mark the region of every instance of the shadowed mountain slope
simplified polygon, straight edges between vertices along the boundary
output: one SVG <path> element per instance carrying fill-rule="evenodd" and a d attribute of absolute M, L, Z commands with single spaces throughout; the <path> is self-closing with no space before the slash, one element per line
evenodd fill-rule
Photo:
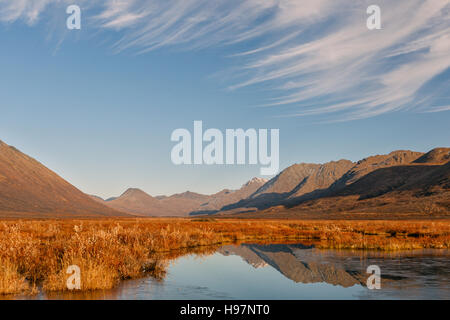
<path fill-rule="evenodd" d="M 425 154 L 418 152 L 399 150 L 386 155 L 379 155 L 366 158 L 346 168 L 344 159 L 337 163 L 326 164 L 321 167 L 314 165 L 297 165 L 290 167 L 269 182 L 249 198 L 224 208 L 220 214 L 237 214 L 248 217 L 256 216 L 273 217 L 312 217 L 316 214 L 332 214 L 337 215 L 345 213 L 412 213 L 420 215 L 446 215 L 450 213 L 449 165 L 450 148 L 436 148 Z M 290 193 L 285 191 L 294 184 L 292 180 L 304 178 Z M 284 189 L 279 187 L 280 180 L 289 181 Z M 274 189 L 284 193 L 265 193 L 278 183 Z M 305 177 L 297 172 L 309 172 L 311 176 Z M 298 170 L 299 166 L 304 166 L 303 171 Z M 315 182 L 308 185 L 309 180 Z M 255 208 L 260 210 L 255 214 Z M 324 175 L 327 179 L 321 180 Z"/>
<path fill-rule="evenodd" d="M 436 148 L 434 149 L 415 160 L 414 163 L 423 164 L 444 164 L 450 161 L 450 148 Z"/>
<path fill-rule="evenodd" d="M 267 217 L 282 215 L 286 217 L 293 217 L 312 216 L 322 214 L 322 218 L 328 215 L 342 215 L 354 213 L 360 214 L 367 213 L 379 214 L 383 213 L 400 214 L 408 213 L 420 216 L 440 216 L 444 217 L 450 215 L 450 162 L 439 164 L 447 159 L 450 149 L 440 148 L 438 154 L 433 150 L 425 155 L 420 156 L 420 161 L 415 160 L 405 165 L 400 165 L 379 168 L 364 175 L 352 183 L 338 189 L 334 184 L 322 197 L 308 201 L 303 201 L 292 205 L 275 207 L 258 213 L 258 215 Z M 433 157 L 436 153 L 439 157 Z"/>
<path fill-rule="evenodd" d="M 378 169 L 401 165 L 408 164 L 414 161 L 425 154 L 418 152 L 400 150 L 398 151 L 394 151 L 386 155 L 378 155 L 369 157 L 359 161 L 346 173 L 330 187 L 330 190 L 337 190 L 341 189 L 350 184 L 356 181 L 362 177 Z"/>
<path fill-rule="evenodd" d="M 222 207 L 222 211 L 239 209 L 240 208 L 256 208 L 260 210 L 268 208 L 272 206 L 283 204 L 287 204 L 298 198 L 310 199 L 318 197 L 331 185 L 355 165 L 350 160 L 341 160 L 322 164 L 296 164 L 284 170 L 278 175 L 269 181 L 249 197 L 233 204 Z"/>
<path fill-rule="evenodd" d="M 248 198 L 261 188 L 261 187 L 267 183 L 268 179 L 258 178 L 253 178 L 242 186 L 239 190 L 230 190 L 226 189 L 219 192 L 211 196 L 210 197 L 207 202 L 203 203 L 197 210 L 190 213 L 192 215 L 206 214 L 210 214 L 218 212 L 223 207 L 240 201 Z"/>

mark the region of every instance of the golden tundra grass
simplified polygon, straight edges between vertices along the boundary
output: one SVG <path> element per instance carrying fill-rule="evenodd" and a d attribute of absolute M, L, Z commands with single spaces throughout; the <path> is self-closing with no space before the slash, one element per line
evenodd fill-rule
<path fill-rule="evenodd" d="M 398 250 L 428 248 L 448 249 L 450 245 L 450 221 L 297 221 L 184 219 L 106 219 L 104 220 L 13 220 L 0 222 L 0 294 L 31 294 L 37 292 L 39 287 L 48 292 L 66 290 L 67 270 L 68 265 L 78 265 L 81 270 L 81 278 L 82 290 L 108 289 L 114 287 L 120 280 L 139 277 L 146 274 L 162 278 L 165 272 L 168 260 L 189 252 L 204 253 L 212 253 L 219 244 L 239 242 L 312 241 L 320 248 Z"/>

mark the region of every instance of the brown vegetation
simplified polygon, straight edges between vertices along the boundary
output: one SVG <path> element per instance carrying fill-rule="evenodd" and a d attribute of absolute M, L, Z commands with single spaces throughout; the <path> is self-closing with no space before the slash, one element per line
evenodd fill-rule
<path fill-rule="evenodd" d="M 21 152 L 15 148 L 0 141 L 0 216 L 5 217 L 27 217 L 31 216 L 38 217 L 72 217 L 125 216 L 129 215 L 119 212 L 95 201 L 34 159 Z"/>
<path fill-rule="evenodd" d="M 81 270 L 82 290 L 108 289 L 116 285 L 120 280 L 139 277 L 146 274 L 163 278 L 168 260 L 190 252 L 213 252 L 219 245 L 236 242 L 314 241 L 318 248 L 397 250 L 401 249 L 436 248 L 450 248 L 450 222 L 444 221 L 288 221 L 213 219 L 106 219 L 104 220 L 18 220 L 4 221 L 0 223 L 0 294 L 29 294 L 37 291 L 38 286 L 47 292 L 66 290 L 67 270 L 68 265 L 78 265 Z"/>

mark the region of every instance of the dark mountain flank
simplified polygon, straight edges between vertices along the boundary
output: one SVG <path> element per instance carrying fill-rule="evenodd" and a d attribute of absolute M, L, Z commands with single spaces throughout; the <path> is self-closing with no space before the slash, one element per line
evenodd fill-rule
<path fill-rule="evenodd" d="M 436 148 L 434 149 L 415 160 L 414 163 L 423 164 L 444 164 L 450 161 L 450 148 Z"/>
<path fill-rule="evenodd" d="M 423 153 L 410 151 L 402 151 L 394 151 L 386 155 L 378 155 L 369 157 L 359 161 L 347 172 L 338 180 L 332 185 L 330 189 L 337 190 L 342 188 L 353 183 L 362 177 L 378 169 L 401 165 L 408 164 L 419 158 L 420 156 L 424 155 Z"/>
<path fill-rule="evenodd" d="M 337 180 L 351 168 L 354 164 L 348 160 L 335 161 L 323 164 L 295 164 L 284 170 L 278 175 L 270 180 L 249 197 L 236 203 L 225 206 L 220 210 L 225 211 L 235 211 L 241 208 L 254 208 L 262 210 L 273 206 L 292 203 L 301 199 L 310 199 L 319 197 L 324 192 Z"/>
<path fill-rule="evenodd" d="M 366 217 L 377 217 L 377 214 L 411 214 L 421 216 L 446 216 L 450 214 L 450 162 L 450 148 L 438 148 L 426 153 L 407 151 L 394 151 L 389 154 L 369 157 L 353 164 L 340 161 L 336 163 L 329 163 L 321 166 L 300 164 L 290 167 L 269 182 L 249 198 L 224 208 L 220 214 L 235 214 L 248 217 L 313 217 L 342 217 L 362 213 Z M 295 179 L 299 184 L 290 191 L 286 191 L 295 184 Z M 267 192 L 272 189 L 279 192 Z"/>
<path fill-rule="evenodd" d="M 220 210 L 228 205 L 235 203 L 248 198 L 258 191 L 262 186 L 266 184 L 267 180 L 260 178 L 253 178 L 242 186 L 239 190 L 230 190 L 226 189 L 219 192 L 209 197 L 208 201 L 202 204 L 197 210 L 190 213 L 191 215 L 210 214 L 219 212 Z"/>

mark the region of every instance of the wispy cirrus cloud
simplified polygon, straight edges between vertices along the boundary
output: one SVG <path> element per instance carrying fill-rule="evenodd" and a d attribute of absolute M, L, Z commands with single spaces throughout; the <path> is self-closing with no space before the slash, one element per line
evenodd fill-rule
<path fill-rule="evenodd" d="M 0 0 L 0 21 L 5 22 L 13 22 L 19 19 L 23 20 L 27 23 L 31 25 L 35 23 L 38 19 L 41 12 L 45 10 L 48 5 L 53 1 L 51 0 L 13 0 L 15 1 L 7 0 Z"/>
<path fill-rule="evenodd" d="M 369 31 L 366 27 L 366 9 L 374 1 L 320 0 L 311 1 L 289 0 L 121 0 L 92 1 L 80 0 L 80 6 L 87 6 L 92 13 L 89 17 L 89 24 L 107 32 L 117 32 L 121 37 L 111 46 L 115 52 L 132 51 L 142 54 L 162 47 L 175 46 L 186 49 L 195 49 L 216 46 L 231 46 L 236 43 L 249 42 L 249 50 L 242 52 L 236 52 L 230 58 L 235 60 L 237 70 L 230 82 L 231 89 L 262 84 L 268 84 L 274 88 L 274 99 L 266 105 L 280 107 L 285 105 L 296 106 L 299 111 L 285 115 L 290 116 L 327 115 L 337 120 L 348 120 L 364 118 L 402 109 L 415 109 L 421 111 L 447 111 L 448 107 L 433 104 L 436 96 L 450 89 L 448 78 L 431 91 L 422 89 L 435 78 L 450 68 L 450 0 L 376 0 L 382 11 L 382 30 Z M 57 1 L 43 0 L 0 0 L 0 21 L 11 23 L 21 19 L 30 25 L 37 22 L 41 13 L 53 5 L 65 4 L 64 0 Z"/>

